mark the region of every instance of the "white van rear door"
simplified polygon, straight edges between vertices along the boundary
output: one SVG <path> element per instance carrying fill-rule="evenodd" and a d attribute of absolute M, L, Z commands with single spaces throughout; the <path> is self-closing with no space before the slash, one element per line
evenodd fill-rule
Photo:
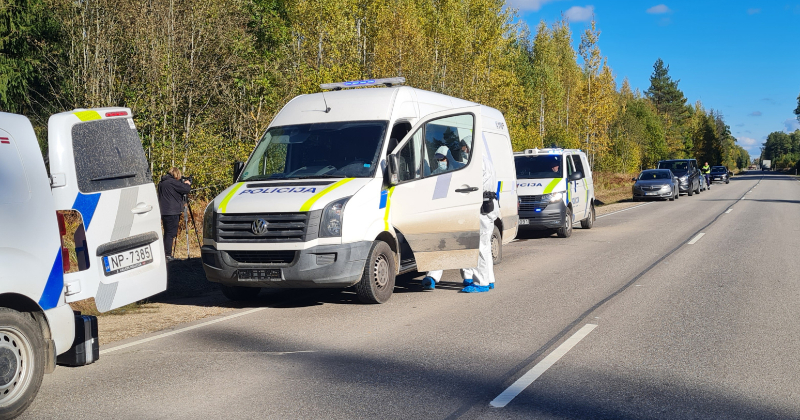
<path fill-rule="evenodd" d="M 395 150 L 400 168 L 400 181 L 391 191 L 389 212 L 391 225 L 403 235 L 413 251 L 418 271 L 475 267 L 477 263 L 480 232 L 480 207 L 482 203 L 482 168 L 483 142 L 473 140 L 480 138 L 481 128 L 480 106 L 475 106 L 444 111 L 428 115 L 415 125 L 408 136 L 402 140 Z M 446 169 L 438 169 L 435 153 L 443 147 L 449 152 Z"/>
<path fill-rule="evenodd" d="M 156 191 L 130 109 L 124 108 L 102 108 L 61 113 L 51 116 L 48 126 L 49 134 L 49 154 L 52 192 L 57 210 L 77 210 L 82 216 L 86 239 L 88 268 L 80 272 L 65 274 L 66 300 L 71 302 L 94 297 L 97 309 L 104 312 L 148 297 L 166 289 L 166 267 L 160 222 L 160 212 Z"/>

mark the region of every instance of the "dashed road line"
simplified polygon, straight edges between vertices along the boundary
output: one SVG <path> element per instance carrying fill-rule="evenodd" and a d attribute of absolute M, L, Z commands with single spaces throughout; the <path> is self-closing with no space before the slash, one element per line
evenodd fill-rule
<path fill-rule="evenodd" d="M 584 338 L 593 330 L 598 326 L 595 324 L 586 324 L 568 339 L 559 346 L 551 353 L 543 359 L 493 400 L 490 402 L 490 406 L 497 408 L 505 407 L 512 400 L 537 379 L 548 369 L 551 367 Z"/>
<path fill-rule="evenodd" d="M 699 233 L 692 239 L 688 242 L 687 243 L 688 245 L 692 245 L 694 244 L 702 238 L 702 237 L 706 234 L 702 232 L 700 233 Z"/>
<path fill-rule="evenodd" d="M 608 216 L 626 211 L 634 209 L 651 204 L 653 204 L 653 202 L 647 202 L 649 203 L 645 203 L 634 206 L 624 209 L 605 214 L 600 216 L 596 216 L 596 219 L 602 218 Z"/>
<path fill-rule="evenodd" d="M 728 214 L 732 212 L 733 208 L 730 208 L 724 212 L 726 213 L 724 214 Z"/>

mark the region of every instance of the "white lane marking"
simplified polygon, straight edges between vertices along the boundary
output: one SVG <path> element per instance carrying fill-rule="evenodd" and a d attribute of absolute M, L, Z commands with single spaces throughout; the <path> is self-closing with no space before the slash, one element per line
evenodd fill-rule
<path fill-rule="evenodd" d="M 692 239 L 686 244 L 691 245 L 693 245 L 694 244 L 706 234 L 701 232 L 702 233 L 699 233 Z"/>
<path fill-rule="evenodd" d="M 246 315 L 266 309 L 267 308 L 257 308 L 242 312 L 241 312 L 224 317 L 212 320 L 198 324 L 176 330 L 139 340 L 133 342 L 110 348 L 101 350 L 100 355 L 109 353 L 148 342 L 163 338 L 209 325 Z"/>
<path fill-rule="evenodd" d="M 497 408 L 501 408 L 505 406 L 531 384 L 570 350 L 591 332 L 598 325 L 594 324 L 586 324 L 545 358 L 538 363 L 492 401 L 490 402 L 490 406 Z"/>
<path fill-rule="evenodd" d="M 724 212 L 726 213 L 724 214 L 728 214 L 732 212 L 731 211 L 734 209 L 730 208 Z"/>
<path fill-rule="evenodd" d="M 602 218 L 608 216 L 626 211 L 641 207 L 647 205 L 654 203 L 652 202 L 648 202 L 650 203 L 645 203 L 620 210 L 605 214 L 600 216 L 596 216 L 596 220 L 598 218 Z"/>

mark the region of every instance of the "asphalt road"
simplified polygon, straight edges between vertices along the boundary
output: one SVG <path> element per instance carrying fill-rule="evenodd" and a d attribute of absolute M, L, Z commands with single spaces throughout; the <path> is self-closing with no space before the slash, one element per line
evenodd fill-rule
<path fill-rule="evenodd" d="M 360 305 L 349 291 L 291 291 L 267 293 L 231 318 L 223 317 L 177 326 L 168 337 L 157 333 L 105 346 L 99 363 L 80 368 L 60 368 L 46 377 L 37 399 L 22 419 L 254 418 L 297 419 L 401 418 L 406 419 L 579 419 L 722 418 L 783 419 L 800 418 L 800 263 L 798 257 L 800 222 L 800 183 L 790 176 L 758 173 L 734 177 L 729 185 L 715 184 L 709 192 L 671 202 L 653 202 L 599 218 L 592 230 L 576 229 L 569 240 L 532 233 L 505 247 L 503 264 L 496 266 L 497 288 L 487 294 L 461 294 L 457 272 L 449 272 L 435 291 L 422 291 L 418 278 L 401 278 L 393 298 L 385 305 Z M 498 402 L 511 386 L 514 398 L 498 409 Z"/>

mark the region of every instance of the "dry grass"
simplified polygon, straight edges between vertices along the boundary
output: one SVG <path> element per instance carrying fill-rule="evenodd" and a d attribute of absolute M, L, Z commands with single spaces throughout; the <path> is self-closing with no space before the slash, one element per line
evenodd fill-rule
<path fill-rule="evenodd" d="M 628 201 L 632 198 L 631 188 L 634 183 L 631 179 L 635 176 L 630 174 L 599 172 L 594 172 L 593 177 L 596 198 L 604 204 L 610 204 L 622 201 Z"/>

